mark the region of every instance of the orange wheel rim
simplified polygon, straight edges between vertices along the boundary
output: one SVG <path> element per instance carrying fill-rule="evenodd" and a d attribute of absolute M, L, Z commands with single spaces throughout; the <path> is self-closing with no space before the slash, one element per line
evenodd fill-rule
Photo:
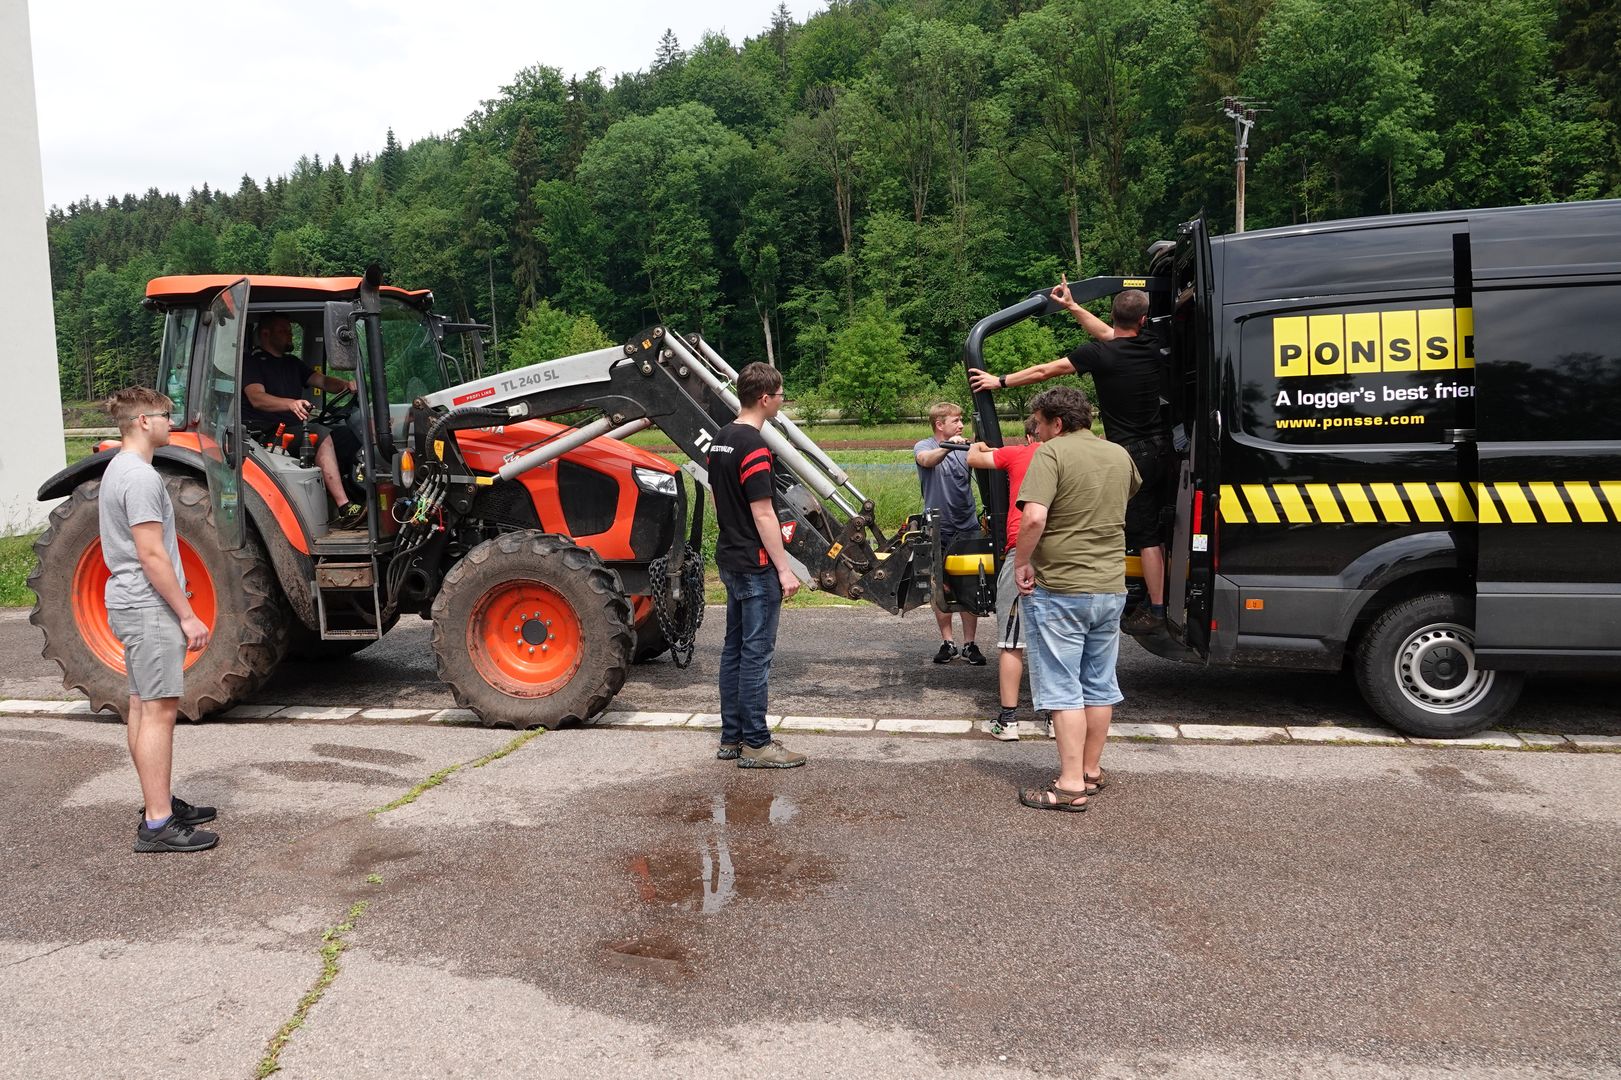
<path fill-rule="evenodd" d="M 647 595 L 637 595 L 631 597 L 632 613 L 632 625 L 638 627 L 648 618 L 654 614 L 653 601 L 652 597 Z"/>
<path fill-rule="evenodd" d="M 111 631 L 105 600 L 105 589 L 110 576 L 103 557 L 102 546 L 98 538 L 85 548 L 73 575 L 71 603 L 74 620 L 81 637 L 93 655 L 106 666 L 121 673 L 126 670 L 123 645 Z M 212 630 L 215 623 L 217 600 L 210 576 L 195 550 L 184 540 L 178 540 L 178 547 L 194 613 Z M 203 653 L 187 651 L 184 667 L 189 668 L 200 659 Z"/>
<path fill-rule="evenodd" d="M 509 696 L 538 698 L 551 695 L 567 684 L 581 664 L 581 624 L 571 604 L 557 591 L 538 581 L 506 581 L 490 588 L 479 598 L 468 624 L 468 650 L 478 674 L 487 683 Z"/>

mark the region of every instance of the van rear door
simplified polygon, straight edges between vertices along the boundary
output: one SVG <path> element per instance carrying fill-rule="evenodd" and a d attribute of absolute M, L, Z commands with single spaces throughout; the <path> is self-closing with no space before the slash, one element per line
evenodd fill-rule
<path fill-rule="evenodd" d="M 1479 456 L 1476 654 L 1482 667 L 1608 669 L 1621 657 L 1621 345 L 1621 202 L 1527 208 L 1471 215 L 1470 231 L 1476 352 L 1476 436 Z"/>
<path fill-rule="evenodd" d="M 1181 225 L 1171 266 L 1172 300 L 1171 368 L 1174 417 L 1188 441 L 1187 454 L 1179 456 L 1175 500 L 1175 526 L 1167 554 L 1166 621 L 1171 635 L 1203 656 L 1209 651 L 1214 574 L 1217 555 L 1217 453 L 1222 425 L 1215 394 L 1216 365 L 1212 361 L 1215 320 L 1211 246 L 1203 217 Z"/>

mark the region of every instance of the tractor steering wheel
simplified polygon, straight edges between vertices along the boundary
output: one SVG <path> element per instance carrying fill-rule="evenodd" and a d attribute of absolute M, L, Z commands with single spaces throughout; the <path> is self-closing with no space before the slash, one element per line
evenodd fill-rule
<path fill-rule="evenodd" d="M 330 427 L 337 426 L 347 422 L 358 406 L 358 398 L 354 392 L 346 389 L 326 396 L 319 412 L 310 418 L 310 422 L 321 424 Z"/>

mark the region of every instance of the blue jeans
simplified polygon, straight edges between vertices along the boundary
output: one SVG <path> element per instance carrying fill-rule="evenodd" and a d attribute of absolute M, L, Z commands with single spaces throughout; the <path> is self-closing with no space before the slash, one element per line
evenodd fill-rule
<path fill-rule="evenodd" d="M 1050 592 L 1039 585 L 1021 601 L 1034 704 L 1038 710 L 1069 710 L 1112 705 L 1123 700 L 1116 678 L 1116 664 L 1120 641 L 1120 618 L 1127 594 L 1066 594 Z"/>
<path fill-rule="evenodd" d="M 719 573 L 727 594 L 725 641 L 721 658 L 719 676 L 720 709 L 722 721 L 721 743 L 742 743 L 752 748 L 764 747 L 772 740 L 766 719 L 768 684 L 782 602 L 782 588 L 774 568 L 758 573 L 739 573 L 721 569 Z"/>

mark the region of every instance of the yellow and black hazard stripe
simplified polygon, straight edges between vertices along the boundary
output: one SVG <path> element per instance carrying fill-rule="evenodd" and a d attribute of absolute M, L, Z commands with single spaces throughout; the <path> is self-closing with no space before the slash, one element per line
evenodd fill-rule
<path fill-rule="evenodd" d="M 1411 481 L 1394 483 L 1243 484 L 1220 487 L 1220 519 L 1226 524 L 1395 524 L 1463 522 L 1485 524 L 1621 524 L 1621 481 L 1548 481 L 1473 483 Z"/>

